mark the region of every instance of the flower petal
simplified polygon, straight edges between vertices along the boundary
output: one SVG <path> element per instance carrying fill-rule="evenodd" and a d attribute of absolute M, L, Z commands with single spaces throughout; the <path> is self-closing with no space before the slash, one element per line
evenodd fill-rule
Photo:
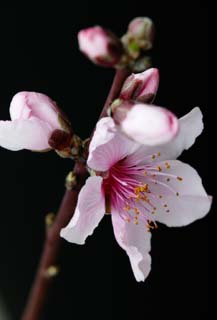
<path fill-rule="evenodd" d="M 49 137 L 51 133 L 51 128 L 47 124 L 42 121 L 38 119 L 33 118 L 30 120 L 24 120 L 4 121 L 0 121 L 0 146 L 10 150 L 15 151 L 25 149 L 33 150 L 38 151 L 44 150 L 49 148 L 48 141 Z"/>
<path fill-rule="evenodd" d="M 198 107 L 193 109 L 193 110 L 183 117 L 179 119 L 179 131 L 177 135 L 174 139 L 167 143 L 160 146 L 155 146 L 151 147 L 147 146 L 141 146 L 137 151 L 137 155 L 135 155 L 138 160 L 139 156 L 141 160 L 142 159 L 142 154 L 147 157 L 149 155 L 153 155 L 158 153 L 161 154 L 160 160 L 166 160 L 175 159 L 185 150 L 189 149 L 194 143 L 196 139 L 201 133 L 203 129 L 202 113 Z M 145 163 L 150 162 L 150 159 L 146 160 L 140 162 Z M 155 161 L 158 161 L 157 156 Z"/>
<path fill-rule="evenodd" d="M 139 146 L 138 144 L 130 140 L 119 132 L 118 131 L 112 118 L 106 117 L 100 120 L 97 125 L 94 135 L 90 144 L 89 151 L 89 155 L 87 163 L 89 167 L 95 170 L 100 171 L 106 171 L 115 163 L 119 160 L 124 158 L 128 155 L 134 152 Z"/>
<path fill-rule="evenodd" d="M 156 211 L 153 215 L 153 218 L 157 221 L 164 223 L 168 226 L 184 226 L 204 217 L 209 212 L 212 200 L 207 194 L 204 188 L 200 177 L 194 168 L 180 161 L 175 160 L 167 162 L 171 168 L 167 169 L 164 168 L 164 163 L 160 163 L 156 164 L 163 170 L 153 179 L 158 183 L 147 181 L 150 190 L 154 197 L 150 197 L 152 204 L 156 207 Z M 165 175 L 167 170 L 168 176 Z"/>
<path fill-rule="evenodd" d="M 147 231 L 144 225 L 140 224 L 136 225 L 132 223 L 125 222 L 120 216 L 117 212 L 112 212 L 112 220 L 114 231 L 115 236 L 118 243 L 126 252 L 129 257 L 130 261 L 135 277 L 137 281 L 144 281 L 147 277 L 151 269 L 151 258 L 149 253 L 151 248 L 150 239 L 151 241 L 151 233 Z"/>
<path fill-rule="evenodd" d="M 78 199 L 78 203 L 73 217 L 67 226 L 61 230 L 61 236 L 68 241 L 74 243 L 80 244 L 84 244 L 87 237 L 91 235 L 103 217 L 105 213 L 105 201 L 102 189 L 102 178 L 98 176 L 94 176 L 87 179 L 86 183 L 80 192 Z"/>

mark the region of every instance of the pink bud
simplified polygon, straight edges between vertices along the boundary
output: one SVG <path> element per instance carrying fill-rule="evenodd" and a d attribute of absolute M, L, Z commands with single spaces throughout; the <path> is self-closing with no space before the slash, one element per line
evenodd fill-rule
<path fill-rule="evenodd" d="M 164 108 L 146 104 L 138 103 L 131 103 L 128 101 L 120 105 L 117 104 L 116 109 L 114 106 L 113 116 L 115 123 L 118 125 L 119 129 L 131 139 L 142 144 L 151 146 L 163 144 L 169 141 L 175 137 L 178 131 L 178 120 L 175 115 L 168 110 Z"/>
<path fill-rule="evenodd" d="M 156 95 L 159 85 L 159 73 L 158 69 L 154 68 L 151 68 L 141 73 L 135 74 L 133 74 L 127 78 L 122 88 L 120 95 L 120 99 L 127 100 L 136 100 L 145 103 L 151 103 L 154 99 Z"/>
<path fill-rule="evenodd" d="M 122 56 L 123 50 L 121 42 L 114 34 L 107 30 L 99 26 L 92 27 L 82 30 L 78 33 L 78 37 L 79 47 L 82 52 L 91 60 L 96 64 L 106 67 L 113 67 L 118 63 Z"/>
<path fill-rule="evenodd" d="M 149 49 L 153 46 L 152 45 L 154 38 L 154 26 L 153 22 L 150 18 L 146 17 L 137 17 L 131 21 L 128 27 L 128 34 L 132 36 L 134 38 L 138 40 L 144 41 L 144 45 L 145 49 Z M 142 41 L 141 43 L 141 48 L 142 46 Z"/>
<path fill-rule="evenodd" d="M 7 149 L 15 151 L 23 149 L 26 149 L 38 151 L 46 150 L 52 148 L 57 140 L 58 147 L 62 148 L 60 141 L 64 144 L 62 137 L 63 135 L 71 136 L 71 128 L 54 101 L 44 94 L 32 92 L 20 92 L 14 96 L 11 102 L 10 109 L 11 121 L 0 121 L 0 145 Z M 50 145 L 49 141 L 53 142 Z"/>

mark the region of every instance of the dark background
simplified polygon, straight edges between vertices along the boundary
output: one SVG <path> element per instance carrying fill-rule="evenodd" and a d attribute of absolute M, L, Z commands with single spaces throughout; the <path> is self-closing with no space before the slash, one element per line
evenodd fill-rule
<path fill-rule="evenodd" d="M 129 21 L 136 16 L 150 16 L 156 24 L 157 35 L 153 52 L 154 65 L 161 70 L 161 84 L 156 103 L 169 108 L 181 117 L 196 105 L 200 106 L 204 114 L 206 129 L 193 148 L 182 155 L 181 160 L 188 162 L 198 170 L 208 192 L 212 193 L 208 178 L 208 134 L 207 67 L 208 63 L 207 24 L 207 8 L 201 1 L 112 1 L 81 1 L 67 4 L 53 4 L 48 8 L 34 4 L 6 6 L 0 7 L 0 119 L 8 119 L 8 108 L 13 95 L 22 90 L 43 92 L 56 100 L 69 116 L 76 132 L 84 138 L 89 135 L 99 114 L 112 80 L 114 71 L 93 66 L 78 50 L 76 35 L 80 29 L 97 24 L 110 28 L 119 35 L 123 34 Z M 185 319 L 201 319 L 206 318 L 208 307 L 208 225 L 210 216 L 185 228 L 168 228 L 161 226 L 153 233 L 152 248 L 153 265 L 151 274 L 145 283 L 136 283 L 127 256 L 118 246 L 113 235 L 110 219 L 106 217 L 85 246 L 77 246 L 64 242 L 60 260 L 61 272 L 54 285 L 43 319 L 139 319 L 145 319 L 151 315 L 154 319 L 159 312 L 162 319 L 185 317 Z M 64 189 L 64 177 L 71 168 L 72 164 L 70 160 L 63 160 L 54 153 L 38 154 L 26 151 L 14 153 L 0 148 L 1 199 L 0 216 L 0 299 L 4 301 L 13 319 L 19 319 L 32 281 L 44 240 L 44 215 L 50 211 L 57 211 Z"/>

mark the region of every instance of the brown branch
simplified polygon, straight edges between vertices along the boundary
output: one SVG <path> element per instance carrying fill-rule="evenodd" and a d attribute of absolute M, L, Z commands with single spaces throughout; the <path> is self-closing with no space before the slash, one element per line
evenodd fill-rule
<path fill-rule="evenodd" d="M 23 320 L 37 320 L 41 319 L 40 315 L 46 302 L 47 295 L 50 287 L 55 277 L 49 276 L 48 272 L 50 267 L 56 265 L 62 239 L 60 237 L 60 230 L 68 223 L 72 216 L 77 202 L 78 193 L 83 185 L 87 176 L 87 172 L 84 164 L 79 162 L 75 164 L 74 172 L 76 173 L 77 181 L 77 187 L 73 190 L 66 190 L 65 194 L 61 203 L 59 211 L 53 224 L 48 230 L 46 239 L 43 251 L 34 282 L 32 289 L 30 293 L 28 301 L 22 317 Z"/>
<path fill-rule="evenodd" d="M 60 248 L 61 242 L 62 241 L 59 235 L 61 229 L 67 225 L 73 215 L 77 202 L 78 195 L 81 188 L 85 182 L 87 175 L 87 171 L 84 163 L 78 162 L 75 165 L 74 172 L 77 179 L 77 185 L 72 191 L 66 190 L 59 211 L 53 224 L 48 230 L 46 239 L 40 262 L 38 268 L 32 288 L 21 320 L 40 320 L 42 312 L 48 296 L 49 289 L 53 281 L 54 277 L 48 274 L 49 268 L 56 265 Z M 107 115 L 107 109 L 111 102 L 118 97 L 124 81 L 129 74 L 128 70 L 117 70 L 112 86 L 102 111 L 100 117 L 101 118 Z"/>
<path fill-rule="evenodd" d="M 121 70 L 117 70 L 115 76 L 109 93 L 103 108 L 99 118 L 100 119 L 106 116 L 107 116 L 107 110 L 109 106 L 115 99 L 119 97 L 120 92 L 124 82 L 129 75 L 130 74 L 129 70 L 125 69 L 119 69 Z"/>

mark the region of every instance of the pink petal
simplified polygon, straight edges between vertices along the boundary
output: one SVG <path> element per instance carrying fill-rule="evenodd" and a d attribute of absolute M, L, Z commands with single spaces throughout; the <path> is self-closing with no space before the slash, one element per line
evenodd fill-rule
<path fill-rule="evenodd" d="M 31 119 L 33 116 L 43 121 L 48 123 L 53 129 L 62 129 L 58 120 L 58 116 L 60 112 L 55 102 L 53 101 L 47 96 L 43 94 L 34 92 L 18 92 L 13 98 L 11 102 L 10 109 L 11 120 L 26 119 Z"/>
<path fill-rule="evenodd" d="M 176 117 L 172 113 L 166 109 L 160 107 L 152 106 L 145 104 L 138 103 L 134 106 L 128 111 L 125 119 L 120 123 L 120 127 L 123 132 L 130 138 L 142 144 L 151 146 L 154 145 L 164 144 L 169 141 L 173 139 L 176 135 L 178 130 L 178 121 Z"/>
<path fill-rule="evenodd" d="M 151 258 L 149 253 L 151 248 L 150 240 L 151 238 L 151 233 L 147 231 L 144 225 L 140 224 L 136 225 L 132 223 L 125 222 L 119 215 L 117 212 L 112 212 L 112 220 L 114 231 L 115 236 L 118 243 L 126 252 L 129 257 L 130 261 L 134 274 L 137 281 L 144 281 L 147 277 L 151 269 Z"/>
<path fill-rule="evenodd" d="M 105 213 L 105 201 L 104 196 L 102 190 L 102 178 L 98 176 L 94 176 L 87 179 L 86 183 L 82 189 L 80 193 L 78 199 L 78 203 L 74 215 L 69 223 L 66 227 L 61 230 L 61 236 L 68 241 L 74 243 L 80 244 L 84 244 L 87 237 L 91 235 L 103 217 Z"/>
<path fill-rule="evenodd" d="M 162 171 L 155 177 L 157 184 L 148 182 L 151 193 L 155 195 L 155 198 L 150 198 L 152 203 L 156 208 L 156 212 L 153 216 L 154 220 L 164 223 L 168 226 L 184 226 L 204 217 L 209 212 L 212 200 L 207 194 L 203 187 L 201 179 L 197 172 L 191 166 L 176 160 L 168 161 L 170 168 L 168 169 L 165 168 L 165 162 L 156 164 L 161 167 Z M 174 175 L 172 176 L 164 176 L 162 174 Z M 167 185 L 170 189 L 162 185 L 162 183 Z M 158 198 L 160 194 L 163 198 Z"/>
<path fill-rule="evenodd" d="M 180 130 L 176 138 L 165 146 L 164 151 L 164 157 L 167 153 L 167 159 L 174 159 L 178 157 L 183 151 L 189 149 L 194 143 L 197 137 L 202 133 L 203 129 L 203 122 L 202 120 L 203 116 L 201 110 L 197 107 L 193 109 L 179 120 L 180 126 Z"/>
<path fill-rule="evenodd" d="M 45 123 L 41 120 L 32 118 L 31 120 L 24 120 L 4 121 L 0 121 L 0 146 L 10 150 L 15 151 L 25 149 L 33 150 L 38 151 L 44 150 L 49 148 L 48 139 L 52 131 L 50 127 Z"/>
<path fill-rule="evenodd" d="M 138 148 L 138 144 L 128 139 L 118 132 L 114 123 L 113 119 L 109 117 L 105 117 L 100 120 L 97 125 L 94 135 L 90 144 L 89 151 L 89 155 L 87 163 L 89 167 L 97 171 L 106 171 L 115 163 L 119 160 L 124 158 L 128 155 L 132 153 Z"/>
<path fill-rule="evenodd" d="M 189 149 L 194 143 L 196 139 L 201 133 L 203 129 L 202 113 L 198 107 L 193 109 L 193 110 L 183 117 L 179 119 L 179 131 L 176 137 L 171 141 L 165 144 L 156 146 L 141 146 L 134 155 L 131 155 L 132 161 L 137 161 L 137 163 L 145 163 L 158 161 L 164 160 L 175 159 L 185 150 Z M 155 155 L 159 153 L 160 155 L 159 159 L 157 156 L 154 161 L 151 158 L 152 155 Z M 150 157 L 146 156 L 150 155 Z"/>

